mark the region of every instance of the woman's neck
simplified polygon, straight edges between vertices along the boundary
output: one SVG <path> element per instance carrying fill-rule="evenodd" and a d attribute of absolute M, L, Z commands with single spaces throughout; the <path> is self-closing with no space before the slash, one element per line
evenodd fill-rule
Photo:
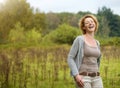
<path fill-rule="evenodd" d="M 83 40 L 89 45 L 95 47 L 97 47 L 96 41 L 94 37 L 94 32 L 93 34 L 91 33 L 86 33 L 84 36 L 85 39 Z"/>
<path fill-rule="evenodd" d="M 94 39 L 94 33 L 86 33 L 85 36 L 90 38 L 93 39 Z"/>

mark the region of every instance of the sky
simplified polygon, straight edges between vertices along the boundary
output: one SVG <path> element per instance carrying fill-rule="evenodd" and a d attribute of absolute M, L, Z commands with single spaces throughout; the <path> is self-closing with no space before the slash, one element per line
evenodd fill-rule
<path fill-rule="evenodd" d="M 39 8 L 39 10 L 46 13 L 49 12 L 69 12 L 76 13 L 80 11 L 88 11 L 93 13 L 97 13 L 98 9 L 98 8 L 102 8 L 103 6 L 107 6 L 106 7 L 111 9 L 112 10 L 114 14 L 116 14 L 120 15 L 120 0 L 27 0 L 28 3 L 30 3 L 31 7 L 38 8 Z"/>

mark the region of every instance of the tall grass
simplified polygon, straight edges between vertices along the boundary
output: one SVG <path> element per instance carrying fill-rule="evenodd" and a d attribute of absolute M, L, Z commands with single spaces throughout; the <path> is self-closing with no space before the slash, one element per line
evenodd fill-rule
<path fill-rule="evenodd" d="M 1 47 L 0 54 L 0 88 L 74 88 L 74 82 L 70 74 L 69 68 L 67 64 L 67 57 L 70 47 L 70 46 L 65 45 L 67 46 L 42 47 L 36 46 L 38 47 L 16 48 L 11 47 L 3 49 Z M 119 51 L 120 53 L 120 49 L 119 47 L 111 46 L 106 46 L 108 47 L 103 47 L 101 48 L 103 56 L 102 54 L 101 68 L 100 71 L 101 71 L 101 75 L 103 79 L 104 87 L 107 88 L 119 88 L 120 86 L 119 81 L 120 83 L 120 60 L 120 56 Z"/>

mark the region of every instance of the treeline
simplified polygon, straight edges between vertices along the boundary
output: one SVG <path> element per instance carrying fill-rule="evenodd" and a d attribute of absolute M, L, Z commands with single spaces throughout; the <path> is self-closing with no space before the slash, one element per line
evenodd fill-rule
<path fill-rule="evenodd" d="M 39 43 L 43 41 L 48 42 L 65 43 L 71 44 L 74 38 L 80 34 L 82 34 L 81 33 L 78 26 L 79 19 L 84 15 L 87 14 L 92 14 L 94 13 L 88 12 L 84 12 L 80 11 L 77 13 L 71 13 L 67 12 L 55 13 L 51 12 L 47 13 L 40 11 L 40 9 L 35 9 L 32 7 L 30 5 L 26 0 L 6 0 L 6 3 L 4 4 L 0 4 L 0 42 L 1 44 L 10 43 L 22 43 L 20 42 L 29 43 Z M 113 42 L 117 42 L 117 44 L 120 44 L 120 29 L 119 31 L 120 25 L 120 16 L 116 14 L 115 15 L 111 9 L 104 6 L 104 7 L 98 9 L 98 10 L 97 14 L 94 14 L 98 18 L 99 24 L 99 29 L 96 35 L 97 38 L 102 39 L 113 37 L 115 37 Z M 108 41 L 111 42 L 111 40 Z"/>

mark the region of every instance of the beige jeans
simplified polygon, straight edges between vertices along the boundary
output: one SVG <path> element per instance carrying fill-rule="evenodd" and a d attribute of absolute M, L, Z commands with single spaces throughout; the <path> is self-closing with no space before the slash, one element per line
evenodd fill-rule
<path fill-rule="evenodd" d="M 103 88 L 103 85 L 102 80 L 100 76 L 93 77 L 87 76 L 83 76 L 82 78 L 84 83 L 84 87 L 82 88 Z M 76 83 L 76 88 L 81 88 L 77 85 Z"/>

